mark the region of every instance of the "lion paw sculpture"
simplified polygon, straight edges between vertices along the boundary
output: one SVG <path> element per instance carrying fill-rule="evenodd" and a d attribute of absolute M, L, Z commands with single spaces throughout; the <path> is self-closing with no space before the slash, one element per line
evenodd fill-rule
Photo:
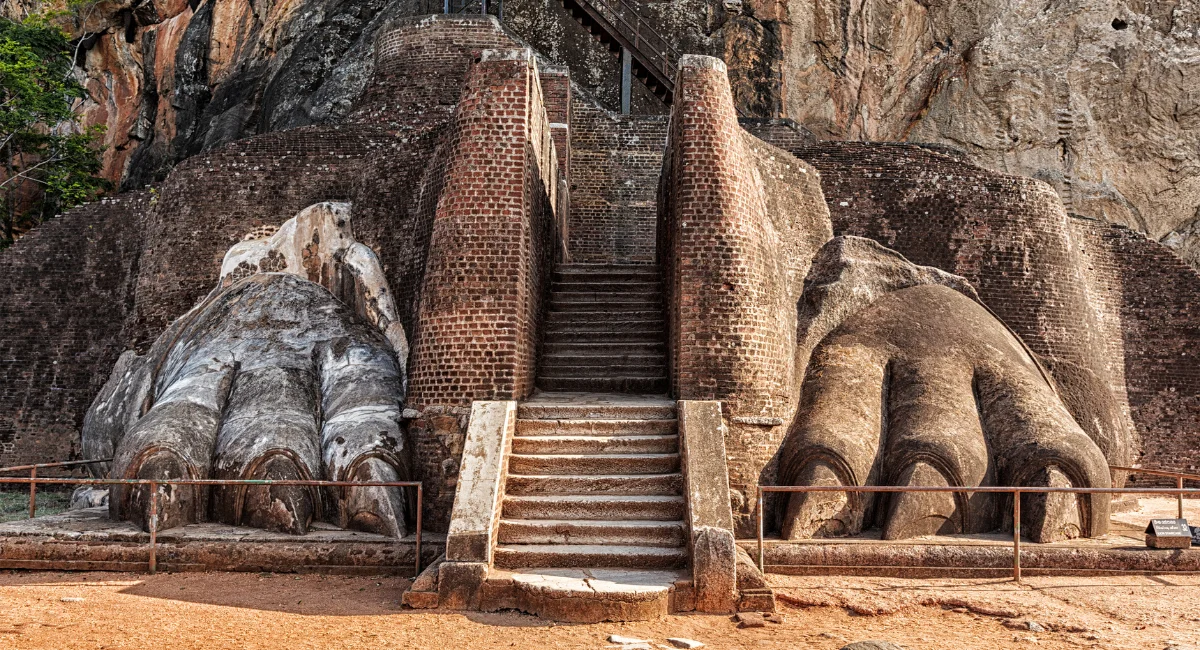
<path fill-rule="evenodd" d="M 1110 487 L 1110 476 L 1104 454 L 1072 418 L 1050 377 L 1023 343 L 980 302 L 966 280 L 932 268 L 917 266 L 871 240 L 845 237 L 829 241 L 816 257 L 804 289 L 799 312 L 801 349 L 810 351 L 799 410 L 780 453 L 781 485 L 1032 486 Z M 1011 524 L 1011 498 L 999 493 L 793 493 L 781 506 L 780 530 L 785 539 L 851 535 L 877 524 L 887 540 L 934 534 L 988 532 Z M 1109 495 L 1052 494 L 1023 496 L 1022 524 L 1036 542 L 1101 534 L 1107 530 Z"/>
<path fill-rule="evenodd" d="M 269 238 L 241 242 L 226 256 L 220 287 L 162 333 L 144 357 L 126 351 L 86 416 L 82 443 L 89 457 L 114 457 L 108 474 L 115 478 L 166 479 L 323 479 L 345 481 L 395 481 L 408 479 L 408 455 L 400 423 L 404 381 L 405 339 L 375 256 L 349 234 L 349 205 L 319 204 L 302 212 Z M 316 521 L 394 536 L 404 536 L 407 504 L 399 489 L 378 487 L 320 488 L 305 486 L 209 486 L 161 485 L 158 508 L 160 529 L 203 520 L 302 534 Z M 143 487 L 117 488 L 109 496 L 111 516 L 148 526 L 149 492 Z"/>

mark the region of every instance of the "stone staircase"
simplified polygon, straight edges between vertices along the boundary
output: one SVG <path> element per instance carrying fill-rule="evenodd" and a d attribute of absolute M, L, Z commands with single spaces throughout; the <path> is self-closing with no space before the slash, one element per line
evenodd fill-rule
<path fill-rule="evenodd" d="M 542 393 L 519 405 L 494 556 L 494 566 L 511 582 L 517 609 L 563 620 L 586 621 L 648 619 L 681 609 L 692 584 L 684 569 L 688 563 L 687 534 L 675 404 L 665 397 L 576 393 Z"/>
<path fill-rule="evenodd" d="M 538 388 L 545 391 L 580 391 L 604 393 L 662 394 L 667 392 L 665 319 L 660 270 L 652 265 L 583 264 L 559 264 L 554 273 L 537 380 Z"/>
<path fill-rule="evenodd" d="M 670 400 L 631 397 L 604 404 L 602 396 L 580 396 L 576 399 L 532 400 L 519 405 L 517 427 L 510 458 L 495 561 L 500 568 L 585 567 L 663 569 L 683 568 L 687 560 L 681 473 L 674 404 Z"/>

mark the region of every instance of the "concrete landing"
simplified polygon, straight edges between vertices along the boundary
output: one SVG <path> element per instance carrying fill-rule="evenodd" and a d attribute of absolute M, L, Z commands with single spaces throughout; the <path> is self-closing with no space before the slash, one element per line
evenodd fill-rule
<path fill-rule="evenodd" d="M 686 572 L 599 568 L 580 569 L 562 568 L 516 569 L 510 571 L 497 571 L 489 578 L 480 607 L 485 611 L 513 609 L 563 622 L 586 623 L 655 620 L 672 612 L 689 611 L 693 608 L 690 577 Z"/>
<path fill-rule="evenodd" d="M 341 529 L 318 522 L 307 535 L 300 536 L 206 522 L 160 531 L 157 537 L 156 556 L 159 571 L 250 571 L 412 575 L 415 561 L 415 534 L 399 540 L 380 535 Z M 130 522 L 110 521 L 106 506 L 0 524 L 0 569 L 145 571 L 148 567 L 149 535 Z M 427 533 L 422 538 L 422 565 L 430 563 L 444 551 L 444 535 Z"/>

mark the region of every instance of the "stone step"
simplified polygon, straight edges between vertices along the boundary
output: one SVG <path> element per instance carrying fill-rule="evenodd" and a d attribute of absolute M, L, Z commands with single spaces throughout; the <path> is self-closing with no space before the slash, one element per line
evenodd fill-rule
<path fill-rule="evenodd" d="M 611 312 L 630 312 L 662 310 L 662 299 L 657 297 L 643 298 L 635 296 L 624 296 L 607 299 L 583 298 L 575 298 L 551 294 L 547 308 L 552 311 Z"/>
<path fill-rule="evenodd" d="M 547 323 L 557 326 L 570 323 L 586 323 L 590 324 L 610 322 L 637 321 L 646 321 L 665 322 L 665 314 L 661 308 L 643 310 L 623 310 L 616 314 L 610 311 L 588 311 L 573 309 L 569 311 L 557 311 L 551 310 L 547 312 Z"/>
<path fill-rule="evenodd" d="M 513 440 L 512 453 L 522 455 L 573 454 L 665 454 L 678 452 L 678 435 L 648 436 L 602 436 L 590 435 L 576 436 L 572 435 L 560 436 L 525 436 L 517 435 Z"/>
<path fill-rule="evenodd" d="M 576 475 L 617 474 L 663 474 L 677 472 L 681 464 L 678 453 L 650 454 L 557 454 L 531 455 L 513 453 L 509 458 L 509 472 L 515 474 Z"/>
<path fill-rule="evenodd" d="M 495 548 L 495 564 L 501 568 L 578 567 L 655 569 L 681 568 L 687 563 L 686 549 L 643 546 L 595 545 L 549 545 L 527 544 L 514 545 L 502 544 Z"/>
<path fill-rule="evenodd" d="M 543 342 L 548 343 L 653 343 L 664 342 L 666 338 L 664 329 L 661 325 L 657 327 L 648 327 L 640 330 L 618 331 L 589 331 L 585 332 L 565 331 L 554 329 L 548 329 L 544 333 Z"/>
<path fill-rule="evenodd" d="M 513 496 L 561 495 L 616 495 L 639 496 L 681 496 L 683 484 L 682 475 L 678 473 L 665 474 L 561 476 L 563 475 L 525 475 L 509 474 L 506 480 L 506 494 Z"/>
<path fill-rule="evenodd" d="M 600 520 L 586 521 L 564 520 L 511 520 L 501 519 L 498 540 L 502 544 L 522 544 L 629 545 L 670 548 L 681 547 L 686 543 L 684 521 L 606 521 Z"/>
<path fill-rule="evenodd" d="M 685 506 L 683 496 L 631 495 L 586 495 L 505 496 L 502 509 L 502 518 L 515 519 L 619 520 L 678 520 L 684 517 Z"/>
<path fill-rule="evenodd" d="M 613 282 L 660 282 L 662 275 L 657 266 L 604 266 L 600 265 L 590 266 L 560 266 L 553 271 L 552 282 L 584 283 Z"/>
<path fill-rule="evenodd" d="M 595 354 L 611 356 L 659 354 L 665 354 L 666 345 L 665 341 L 649 342 L 594 343 L 584 342 L 548 342 L 543 345 L 543 356 L 572 355 L 584 355 Z"/>
<path fill-rule="evenodd" d="M 576 321 L 556 322 L 553 317 L 557 314 L 552 312 L 546 321 L 545 328 L 546 333 L 574 333 L 583 334 L 595 332 L 609 333 L 614 332 L 646 332 L 650 331 L 665 332 L 665 318 L 661 316 L 647 319 L 613 319 L 611 314 L 597 314 L 593 319 Z"/>
<path fill-rule="evenodd" d="M 589 364 L 585 365 L 562 365 L 544 364 L 539 368 L 538 377 L 550 378 L 561 377 L 618 377 L 629 376 L 652 377 L 665 377 L 666 373 L 665 363 L 643 363 L 645 364 L 628 365 L 624 364 L 618 365 Z"/>
<path fill-rule="evenodd" d="M 619 365 L 660 366 L 665 367 L 666 361 L 666 355 L 662 352 L 637 352 L 629 354 L 610 354 L 604 353 L 603 348 L 596 347 L 579 354 L 557 351 L 549 356 L 543 356 L 540 362 L 541 367 L 556 366 L 600 366 Z"/>
<path fill-rule="evenodd" d="M 607 396 L 603 399 L 588 399 L 585 394 L 580 394 L 579 399 L 588 401 L 573 401 L 576 395 L 565 396 L 559 400 L 531 400 L 518 404 L 518 418 L 528 420 L 665 420 L 676 421 L 676 409 L 675 402 L 667 398 L 641 398 L 618 395 Z"/>
<path fill-rule="evenodd" d="M 659 620 L 672 611 L 691 611 L 695 601 L 680 593 L 693 594 L 689 571 L 683 570 L 654 571 L 618 568 L 573 569 L 569 568 L 516 568 L 511 572 L 495 566 L 489 573 L 489 588 L 480 608 L 486 611 L 510 607 L 526 613 L 557 621 L 575 623 L 596 623 L 618 621 L 642 621 Z"/>
<path fill-rule="evenodd" d="M 582 436 L 586 435 L 607 436 L 656 436 L 675 435 L 677 431 L 677 421 L 673 419 L 631 419 L 627 420 L 617 419 L 518 419 L 515 433 L 519 436 Z"/>
<path fill-rule="evenodd" d="M 554 281 L 551 286 L 551 292 L 556 293 L 561 291 L 568 292 L 593 292 L 597 291 L 615 293 L 659 293 L 663 286 L 656 276 L 653 280 L 633 280 L 621 281 L 585 279 L 581 280 L 572 279 L 560 281 Z"/>
<path fill-rule="evenodd" d="M 539 377 L 536 381 L 536 388 L 546 391 L 583 391 L 640 394 L 657 394 L 664 393 L 669 389 L 669 384 L 665 376 L 658 377 Z"/>
<path fill-rule="evenodd" d="M 581 291 L 563 291 L 551 290 L 551 298 L 566 302 L 605 302 L 614 301 L 618 302 L 635 301 L 649 301 L 662 302 L 662 292 L 656 289 L 649 291 L 605 291 L 592 289 Z"/>

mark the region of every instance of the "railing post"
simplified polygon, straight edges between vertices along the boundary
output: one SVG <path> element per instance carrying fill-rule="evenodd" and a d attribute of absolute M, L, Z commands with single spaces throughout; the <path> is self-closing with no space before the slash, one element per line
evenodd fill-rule
<path fill-rule="evenodd" d="M 632 80 L 632 56 L 630 51 L 626 48 L 621 48 L 621 60 L 620 93 L 621 114 L 625 115 L 630 114 L 631 106 Z"/>
<path fill-rule="evenodd" d="M 422 530 L 423 496 L 423 484 L 417 484 L 417 491 L 416 535 L 415 550 L 416 557 L 414 578 L 420 575 L 421 567 L 421 552 Z"/>
<path fill-rule="evenodd" d="M 758 557 L 758 564 L 760 572 L 765 573 L 764 562 L 764 534 L 763 491 L 760 485 L 757 489 L 757 504 L 756 508 Z"/>
<path fill-rule="evenodd" d="M 152 481 L 149 485 L 150 492 L 149 525 L 150 542 L 149 543 L 149 573 L 152 575 L 156 573 L 156 545 L 158 512 L 157 511 L 157 483 Z"/>
<path fill-rule="evenodd" d="M 30 471 L 30 481 L 29 504 L 29 518 L 31 519 L 35 518 L 36 508 L 36 484 L 37 468 L 33 467 Z"/>
<path fill-rule="evenodd" d="M 1020 548 L 1021 528 L 1020 524 L 1021 516 L 1020 506 L 1021 494 L 1020 490 L 1014 490 L 1013 495 L 1013 524 L 1014 528 L 1013 537 L 1013 580 L 1019 584 L 1021 581 Z"/>
<path fill-rule="evenodd" d="M 1183 498 L 1184 480 L 1181 476 L 1177 478 L 1177 486 L 1180 491 L 1177 495 L 1177 501 L 1178 517 L 1176 518 L 1183 519 L 1184 517 L 1184 505 Z"/>

